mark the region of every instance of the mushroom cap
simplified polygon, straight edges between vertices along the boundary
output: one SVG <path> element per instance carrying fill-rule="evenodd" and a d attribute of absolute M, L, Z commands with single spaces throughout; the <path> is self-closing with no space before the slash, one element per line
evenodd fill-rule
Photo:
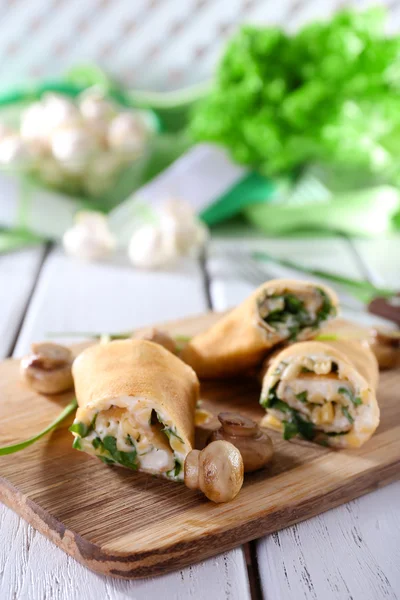
<path fill-rule="evenodd" d="M 400 365 L 400 331 L 396 330 L 382 329 L 371 329 L 371 336 L 368 342 L 371 349 L 375 355 L 378 362 L 379 367 L 381 370 L 394 368 L 398 365 Z"/>
<path fill-rule="evenodd" d="M 56 344 L 44 342 L 44 343 L 31 344 L 33 353 L 23 358 L 20 364 L 20 373 L 23 381 L 37 392 L 45 394 L 58 394 L 73 388 L 72 366 L 73 356 L 70 350 L 63 346 Z"/>
<path fill-rule="evenodd" d="M 199 457 L 199 468 L 198 472 L 199 486 L 205 495 L 211 500 L 216 503 L 228 502 L 234 499 L 239 492 L 243 484 L 244 474 L 243 460 L 240 451 L 230 443 L 222 440 L 218 440 L 213 442 L 200 452 Z"/>
<path fill-rule="evenodd" d="M 177 346 L 175 340 L 166 332 L 162 330 L 155 328 L 149 328 L 134 335 L 134 338 L 137 339 L 147 340 L 160 345 L 175 355 L 177 352 Z"/>
<path fill-rule="evenodd" d="M 256 423 L 247 417 L 236 413 L 220 413 L 218 417 L 221 423 L 221 427 L 213 432 L 208 441 L 224 440 L 229 442 L 235 446 L 241 453 L 243 460 L 245 472 L 251 472 L 262 468 L 271 461 L 274 452 L 272 441 L 266 432 L 260 429 Z"/>

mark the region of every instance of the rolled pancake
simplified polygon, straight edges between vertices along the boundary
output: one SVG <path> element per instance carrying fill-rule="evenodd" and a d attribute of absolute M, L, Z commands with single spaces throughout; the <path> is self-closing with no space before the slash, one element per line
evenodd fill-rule
<path fill-rule="evenodd" d="M 265 355 L 266 351 L 283 342 L 289 343 L 310 338 L 326 320 L 336 315 L 338 302 L 335 293 L 327 287 L 307 282 L 292 280 L 271 280 L 261 286 L 248 298 L 243 303 L 223 317 L 208 330 L 196 336 L 186 345 L 181 354 L 181 358 L 194 369 L 200 378 L 213 378 L 230 376 L 242 373 L 260 364 Z"/>
<path fill-rule="evenodd" d="M 379 423 L 379 409 L 376 396 L 379 373 L 376 358 L 369 348 L 361 342 L 347 340 L 323 342 L 315 341 L 302 342 L 286 348 L 277 355 L 268 368 L 263 379 L 260 403 L 268 411 L 260 424 L 282 432 L 285 439 L 299 435 L 311 441 L 338 448 L 359 447 L 372 436 Z"/>
<path fill-rule="evenodd" d="M 73 374 L 78 407 L 75 421 L 71 429 L 75 436 L 74 447 L 96 456 L 107 463 L 116 464 L 176 480 L 183 480 L 183 466 L 186 455 L 194 446 L 194 415 L 199 393 L 199 384 L 195 372 L 178 358 L 161 346 L 149 341 L 129 339 L 94 345 L 81 353 L 73 363 Z"/>

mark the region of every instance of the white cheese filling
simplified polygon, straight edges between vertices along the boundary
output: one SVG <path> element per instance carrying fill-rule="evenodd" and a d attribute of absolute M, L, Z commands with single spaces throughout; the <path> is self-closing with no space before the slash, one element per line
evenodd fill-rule
<path fill-rule="evenodd" d="M 102 442 L 108 435 L 116 439 L 116 447 L 118 451 L 130 453 L 135 450 L 137 454 L 136 463 L 139 470 L 173 479 L 179 480 L 183 479 L 183 466 L 186 455 L 191 449 L 180 438 L 168 416 L 159 412 L 154 412 L 152 402 L 146 398 L 119 397 L 98 403 L 95 408 L 88 405 L 85 419 L 86 423 L 94 421 L 94 429 L 85 437 L 81 441 L 82 449 L 92 454 L 108 457 L 101 444 L 96 449 L 93 445 L 99 437 Z"/>

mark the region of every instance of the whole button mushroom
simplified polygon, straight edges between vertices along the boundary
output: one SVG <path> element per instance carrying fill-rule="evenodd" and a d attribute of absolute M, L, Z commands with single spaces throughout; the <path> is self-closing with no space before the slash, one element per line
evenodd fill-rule
<path fill-rule="evenodd" d="M 204 493 L 207 498 L 216 503 L 229 502 L 235 498 L 243 485 L 244 473 L 243 461 L 240 453 L 235 446 L 225 441 L 215 441 L 205 447 L 202 451 L 197 450 L 193 450 L 186 456 L 184 471 L 184 481 L 187 487 L 191 489 L 199 489 Z"/>
<path fill-rule="evenodd" d="M 372 329 L 369 341 L 370 348 L 374 353 L 378 362 L 379 368 L 382 370 L 395 368 L 396 366 L 400 366 L 400 331 L 396 330 Z"/>
<path fill-rule="evenodd" d="M 242 456 L 244 465 L 244 472 L 250 472 L 255 471 L 264 467 L 267 463 L 271 461 L 273 454 L 273 445 L 271 439 L 265 432 L 260 429 L 256 423 L 247 417 L 239 414 L 227 412 L 223 412 L 217 416 L 221 424 L 220 428 L 214 431 L 211 435 L 209 439 L 212 443 L 216 440 L 226 440 L 238 448 Z"/>
<path fill-rule="evenodd" d="M 73 388 L 72 366 L 73 358 L 71 351 L 67 348 L 58 344 L 43 342 L 45 343 L 35 343 L 31 345 L 32 353 L 21 360 L 20 369 L 22 380 L 37 392 L 45 394 L 58 394 Z"/>
<path fill-rule="evenodd" d="M 162 346 L 173 354 L 177 354 L 177 345 L 174 339 L 166 332 L 162 330 L 155 328 L 149 328 L 135 334 L 134 337 L 136 339 L 140 339 L 152 342 Z"/>

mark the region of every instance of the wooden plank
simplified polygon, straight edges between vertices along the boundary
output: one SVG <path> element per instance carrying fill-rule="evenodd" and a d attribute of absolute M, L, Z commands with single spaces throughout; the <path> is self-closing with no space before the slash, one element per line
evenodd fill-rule
<path fill-rule="evenodd" d="M 257 544 L 258 565 L 263 594 L 266 599 L 284 598 L 288 600 L 303 598 L 323 598 L 327 600 L 341 600 L 345 598 L 374 600 L 385 597 L 395 599 L 400 587 L 400 577 L 397 544 L 400 534 L 400 512 L 398 499 L 400 492 L 400 482 L 389 486 L 315 518 L 262 539 Z M 312 241 L 299 239 L 259 240 L 244 238 L 241 243 L 245 248 L 265 249 L 319 268 L 335 270 L 351 277 L 365 277 L 347 242 L 340 239 L 332 244 L 326 239 Z M 372 277 L 376 284 L 400 286 L 399 245 L 398 238 L 375 241 L 356 241 L 355 246 L 371 273 L 381 275 Z M 221 245 L 225 248 L 232 248 L 232 243 L 227 240 L 218 240 L 209 270 L 217 276 L 213 281 L 212 297 L 219 310 L 239 302 L 250 291 L 251 286 L 238 276 L 234 263 L 221 265 L 221 258 L 216 259 Z M 369 318 L 360 319 L 350 311 L 345 315 L 366 324 L 370 322 Z"/>
<path fill-rule="evenodd" d="M 13 343 L 19 327 L 24 315 L 25 309 L 34 285 L 43 256 L 44 250 L 44 246 L 31 249 L 23 250 L 6 254 L 0 255 L 0 285 L 1 307 L 0 330 L 0 357 L 7 356 L 12 349 Z"/>
<path fill-rule="evenodd" d="M 393 235 L 371 240 L 354 240 L 354 246 L 365 266 L 366 271 L 369 273 L 371 281 L 377 285 L 386 286 L 391 288 L 400 289 L 400 235 Z"/>
<path fill-rule="evenodd" d="M 173 483 L 120 469 L 107 467 L 99 461 L 73 450 L 66 422 L 50 438 L 45 438 L 20 454 L 3 457 L 0 495 L 4 501 L 60 547 L 91 569 L 121 577 L 140 577 L 157 574 L 188 565 L 266 533 L 270 533 L 313 516 L 396 479 L 400 474 L 400 409 L 396 394 L 400 373 L 395 371 L 383 377 L 378 393 L 382 411 L 380 429 L 362 448 L 337 452 L 300 440 L 284 441 L 279 433 L 271 432 L 275 449 L 274 460 L 269 468 L 247 476 L 243 489 L 233 502 L 222 505 L 211 504 L 201 495 Z M 1 444 L 19 440 L 29 426 L 36 432 L 52 419 L 71 396 L 47 398 L 34 393 L 19 383 L 19 361 L 5 361 L 0 366 L 0 421 L 8 426 L 0 438 Z M 259 405 L 259 384 L 255 379 L 203 382 L 201 396 L 204 408 L 216 414 L 232 409 L 259 421 L 265 412 Z M 190 336 L 197 330 L 206 329 L 217 317 L 209 314 L 202 317 L 177 322 L 168 330 Z"/>
<path fill-rule="evenodd" d="M 187 314 L 203 312 L 206 307 L 201 272 L 191 260 L 170 273 L 143 273 L 133 270 L 122 261 L 119 267 L 103 264 L 76 263 L 55 250 L 46 261 L 14 354 L 19 355 L 26 351 L 31 341 L 44 338 L 47 331 L 96 330 L 121 330 L 145 325 L 159 318 L 172 318 Z M 240 600 L 250 598 L 246 566 L 243 551 L 239 548 L 197 565 L 163 577 L 132 582 L 96 575 L 65 554 L 6 507 L 0 506 L 0 597 L 5 599 L 19 597 L 28 598 L 55 597 L 67 600 L 99 598 L 118 600 L 133 597 L 159 600 L 160 596 L 169 599 L 183 600 L 190 596 L 197 599 L 222 598 Z"/>
<path fill-rule="evenodd" d="M 383 598 L 395 600 L 400 589 L 399 550 L 400 512 L 398 506 L 400 486 L 398 482 L 393 484 L 329 512 L 265 538 L 258 543 L 258 557 L 263 593 L 266 600 L 281 598 L 292 600 L 303 598 L 338 600 L 349 598 L 356 600 L 377 600 Z"/>

